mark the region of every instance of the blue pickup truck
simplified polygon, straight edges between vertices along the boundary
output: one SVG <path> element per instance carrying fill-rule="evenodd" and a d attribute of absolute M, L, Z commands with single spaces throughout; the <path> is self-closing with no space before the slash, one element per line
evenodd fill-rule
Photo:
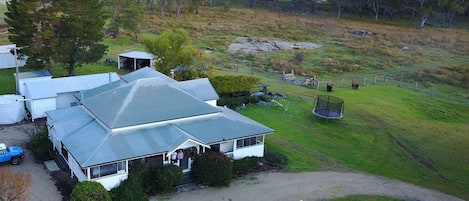
<path fill-rule="evenodd" d="M 22 148 L 18 146 L 14 146 L 8 147 L 3 143 L 0 143 L 0 163 L 7 162 L 9 162 L 13 165 L 19 165 L 22 159 L 25 157 L 24 152 Z"/>

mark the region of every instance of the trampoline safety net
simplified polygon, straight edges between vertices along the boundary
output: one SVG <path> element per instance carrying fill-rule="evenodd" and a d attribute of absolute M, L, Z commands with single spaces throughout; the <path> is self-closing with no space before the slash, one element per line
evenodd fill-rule
<path fill-rule="evenodd" d="M 315 107 L 314 107 L 312 112 L 317 116 L 324 118 L 331 119 L 339 119 L 343 117 L 344 101 L 341 99 L 337 97 L 324 95 L 321 95 L 317 97 Z"/>

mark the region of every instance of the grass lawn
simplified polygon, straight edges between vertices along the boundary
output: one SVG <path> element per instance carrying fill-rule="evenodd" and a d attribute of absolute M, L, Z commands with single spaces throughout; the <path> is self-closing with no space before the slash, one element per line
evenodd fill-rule
<path fill-rule="evenodd" d="M 431 188 L 434 188 L 467 199 L 469 186 L 469 156 L 465 153 L 469 142 L 469 107 L 437 99 L 432 99 L 409 90 L 396 87 L 379 85 L 363 87 L 358 90 L 343 88 L 334 89 L 332 93 L 310 89 L 305 87 L 294 85 L 289 91 L 281 88 L 272 89 L 286 93 L 289 104 L 287 112 L 283 107 L 273 107 L 251 106 L 239 112 L 277 130 L 266 138 L 266 148 L 275 151 L 286 154 L 289 160 L 289 171 L 344 170 L 356 170 L 399 179 Z M 315 95 L 326 94 L 342 98 L 345 102 L 345 117 L 341 120 L 332 120 L 326 121 L 318 118 L 311 113 Z"/>

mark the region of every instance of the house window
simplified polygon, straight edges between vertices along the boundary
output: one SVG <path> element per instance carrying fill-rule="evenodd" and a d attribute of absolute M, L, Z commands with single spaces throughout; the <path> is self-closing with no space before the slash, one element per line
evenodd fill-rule
<path fill-rule="evenodd" d="M 211 151 L 218 152 L 220 151 L 220 144 L 212 144 L 214 145 L 210 145 L 210 147 Z"/>
<path fill-rule="evenodd" d="M 125 172 L 125 163 L 124 161 L 120 161 L 120 162 L 110 164 L 99 166 L 93 167 L 90 169 L 91 177 L 92 178 L 97 178 L 106 176 L 119 173 Z"/>
<path fill-rule="evenodd" d="M 264 143 L 263 142 L 263 136 L 254 136 L 256 137 L 251 137 L 237 140 L 236 143 L 236 147 L 239 148 L 251 146 Z"/>

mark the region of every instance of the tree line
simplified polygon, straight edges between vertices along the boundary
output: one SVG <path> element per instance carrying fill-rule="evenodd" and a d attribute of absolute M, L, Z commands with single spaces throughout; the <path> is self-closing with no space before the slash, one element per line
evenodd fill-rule
<path fill-rule="evenodd" d="M 145 0 L 140 3 L 144 3 L 152 9 L 161 9 L 161 15 L 170 15 L 174 12 L 174 16 L 179 16 L 182 8 L 191 7 L 195 14 L 199 14 L 199 6 L 242 6 L 254 9 L 268 9 L 276 11 L 300 13 L 303 14 L 314 14 L 320 12 L 326 12 L 335 15 L 338 19 L 344 14 L 356 15 L 360 17 L 369 16 L 373 18 L 377 21 L 383 17 L 392 20 L 397 17 L 417 20 L 420 27 L 428 25 L 430 20 L 442 27 L 453 27 L 456 19 L 468 20 L 469 16 L 469 0 Z M 173 12 L 170 8 L 176 8 Z"/>
<path fill-rule="evenodd" d="M 84 64 L 96 62 L 103 57 L 107 50 L 107 46 L 102 43 L 105 36 L 118 37 L 122 31 L 135 35 L 138 39 L 138 33 L 145 28 L 150 9 L 161 13 L 161 17 L 177 17 L 183 12 L 196 15 L 200 13 L 200 6 L 247 7 L 253 9 L 266 9 L 281 12 L 290 12 L 313 15 L 320 12 L 333 13 L 338 19 L 345 13 L 362 17 L 373 16 L 374 20 L 379 20 L 385 16 L 391 19 L 398 17 L 415 19 L 422 28 L 430 22 L 437 22 L 443 27 L 452 27 L 456 19 L 468 20 L 469 16 L 469 0 L 463 0 L 83 0 L 79 1 L 59 0 L 12 0 L 7 2 L 7 9 L 5 21 L 9 24 L 9 40 L 21 48 L 18 52 L 29 56 L 27 65 L 37 68 L 48 68 L 51 72 L 52 62 L 66 66 L 69 75 L 74 75 L 74 69 Z M 192 50 L 186 51 L 184 47 L 180 52 L 187 53 L 197 60 L 178 64 L 191 64 L 204 62 L 203 56 Z M 188 58 L 178 58 L 185 62 Z M 148 46 L 149 49 L 156 49 Z"/>

